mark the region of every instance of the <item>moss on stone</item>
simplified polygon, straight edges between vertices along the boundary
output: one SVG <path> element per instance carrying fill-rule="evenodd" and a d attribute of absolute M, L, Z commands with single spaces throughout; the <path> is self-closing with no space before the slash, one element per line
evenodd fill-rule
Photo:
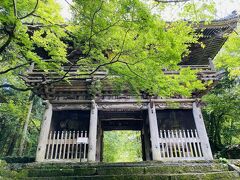
<path fill-rule="evenodd" d="M 203 179 L 208 180 L 217 180 L 215 179 L 221 180 L 219 179 L 225 180 L 230 179 L 228 180 L 232 179 L 236 180 L 234 179 L 240 179 L 238 176 L 237 172 L 231 171 L 227 171 L 229 172 L 212 173 L 207 173 L 203 175 Z"/>
<path fill-rule="evenodd" d="M 204 172 L 221 171 L 227 171 L 228 169 L 228 167 L 227 166 L 205 165 L 201 165 L 203 166 L 197 165 L 183 165 L 179 164 L 179 165 L 170 166 L 165 165 L 161 166 L 153 166 L 145 167 L 145 173 L 148 174 L 168 173 L 179 173 L 196 172 L 200 172 L 198 173 Z"/>
<path fill-rule="evenodd" d="M 95 175 L 97 173 L 97 169 L 95 168 L 75 168 L 74 170 L 74 174 L 77 175 L 83 176 L 84 175 Z"/>
<path fill-rule="evenodd" d="M 102 175 L 117 175 L 115 174 L 119 175 L 132 174 L 144 174 L 144 167 L 110 167 L 106 168 L 97 168 L 97 174 Z"/>
<path fill-rule="evenodd" d="M 20 176 L 17 171 L 11 170 L 6 162 L 2 160 L 0 160 L 0 179 L 15 179 Z"/>
<path fill-rule="evenodd" d="M 31 177 L 44 177 L 59 176 L 70 176 L 74 175 L 74 170 L 72 169 L 29 169 L 28 172 L 28 176 Z"/>
<path fill-rule="evenodd" d="M 122 179 L 131 180 L 157 180 L 161 179 L 176 180 L 189 180 L 201 179 L 205 180 L 218 179 L 237 179 L 238 175 L 235 171 L 229 171 L 227 164 L 203 162 L 199 163 L 194 162 L 192 163 L 187 162 L 169 163 L 162 163 L 152 162 L 148 163 L 142 162 L 140 163 L 118 163 L 114 164 L 98 163 L 71 163 L 61 164 L 53 163 L 43 164 L 35 163 L 24 166 L 22 166 L 23 170 L 17 174 L 24 176 L 28 175 L 29 179 L 62 179 L 66 179 L 68 180 L 75 179 L 114 180 Z M 27 178 L 21 178 L 25 180 Z"/>

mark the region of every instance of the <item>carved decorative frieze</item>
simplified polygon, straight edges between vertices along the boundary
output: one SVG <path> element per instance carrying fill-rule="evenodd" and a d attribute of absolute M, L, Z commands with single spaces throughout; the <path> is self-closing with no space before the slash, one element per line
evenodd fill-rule
<path fill-rule="evenodd" d="M 118 103 L 97 103 L 98 108 L 99 110 L 108 111 L 123 111 L 140 110 L 147 109 L 147 104 L 145 103 L 126 103 L 120 102 Z"/>
<path fill-rule="evenodd" d="M 142 110 L 147 109 L 147 106 L 150 101 L 145 99 L 146 100 L 127 99 L 109 100 L 99 99 L 95 99 L 96 103 L 99 110 L 108 111 L 131 111 Z M 153 99 L 151 100 L 155 103 L 156 109 L 192 109 L 192 104 L 194 100 L 192 99 Z M 73 109 L 86 110 L 90 109 L 91 101 L 92 100 L 70 100 L 72 99 L 67 100 L 64 98 L 60 98 L 59 100 L 51 101 L 51 103 L 53 103 L 56 110 L 62 110 L 66 109 L 70 110 L 71 108 Z"/>
<path fill-rule="evenodd" d="M 192 109 L 192 102 L 187 102 L 189 103 L 180 103 L 180 107 L 186 109 Z"/>
<path fill-rule="evenodd" d="M 167 103 L 163 103 L 165 102 L 161 103 L 155 103 L 155 108 L 158 109 L 166 109 L 167 107 Z"/>
<path fill-rule="evenodd" d="M 75 105 L 67 104 L 54 104 L 53 106 L 53 110 L 59 111 L 64 110 L 90 110 L 90 105 L 88 104 L 73 104 Z"/>

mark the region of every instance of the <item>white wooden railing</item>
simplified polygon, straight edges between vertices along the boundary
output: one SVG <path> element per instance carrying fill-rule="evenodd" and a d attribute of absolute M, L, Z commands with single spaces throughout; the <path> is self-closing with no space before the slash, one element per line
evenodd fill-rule
<path fill-rule="evenodd" d="M 66 161 L 72 162 L 76 161 L 77 162 L 83 162 L 87 161 L 88 140 L 88 134 L 87 131 L 58 131 L 50 131 L 48 138 L 48 141 L 46 146 L 45 161 L 61 161 L 68 162 Z M 87 140 L 86 142 L 78 142 L 79 138 L 80 140 L 82 138 Z"/>
<path fill-rule="evenodd" d="M 160 130 L 159 134 L 160 152 L 161 159 L 164 160 L 176 161 L 181 160 L 204 160 L 204 159 L 202 151 L 202 145 L 196 129 L 192 130 Z"/>

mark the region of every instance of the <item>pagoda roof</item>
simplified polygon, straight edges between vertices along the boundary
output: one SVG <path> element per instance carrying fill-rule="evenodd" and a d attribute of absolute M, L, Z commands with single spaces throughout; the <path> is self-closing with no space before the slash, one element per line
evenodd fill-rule
<path fill-rule="evenodd" d="M 228 35 L 232 33 L 237 26 L 240 16 L 236 14 L 235 10 L 232 14 L 223 18 L 209 22 L 203 21 L 195 25 L 193 25 L 197 33 L 202 37 L 198 38 L 200 43 L 193 43 L 189 48 L 190 52 L 187 56 L 183 57 L 181 62 L 178 64 L 183 65 L 208 65 L 209 63 L 209 58 L 214 59 L 217 54 L 220 50 L 225 42 L 226 42 Z M 46 52 L 41 48 L 37 48 L 36 51 L 43 59 L 47 59 L 49 58 Z M 34 25 L 28 24 L 28 28 L 34 31 L 41 28 L 41 24 L 36 24 Z M 68 57 L 70 61 L 74 60 L 74 57 L 69 56 L 71 57 Z M 70 51 L 73 50 L 72 47 L 68 47 Z M 78 55 L 77 56 L 82 53 L 80 53 L 73 53 Z M 191 22 L 189 22 L 189 24 L 194 24 Z M 62 25 L 63 27 L 68 25 Z"/>
<path fill-rule="evenodd" d="M 236 27 L 240 16 L 239 17 L 237 14 L 233 14 L 229 16 L 218 20 L 211 21 L 211 22 L 207 24 L 203 21 L 201 22 L 197 25 L 195 25 L 196 31 L 197 32 L 201 33 L 202 31 L 202 37 L 199 38 L 199 42 L 203 43 L 205 47 L 203 47 L 199 44 L 192 44 L 189 49 L 190 50 L 190 54 L 182 59 L 181 65 L 204 65 L 209 64 L 209 58 L 214 59 L 217 54 L 220 50 L 227 39 L 227 35 L 228 35 L 233 32 Z"/>

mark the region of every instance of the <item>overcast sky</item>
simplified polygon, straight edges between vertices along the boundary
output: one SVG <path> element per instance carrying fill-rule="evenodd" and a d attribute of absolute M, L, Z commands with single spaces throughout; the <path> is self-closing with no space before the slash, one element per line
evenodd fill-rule
<path fill-rule="evenodd" d="M 237 10 L 238 14 L 240 14 L 240 0 L 213 0 L 216 2 L 217 14 L 216 13 L 217 18 L 221 18 L 226 16 L 230 14 L 231 14 L 232 11 Z M 72 0 L 56 0 L 61 6 L 62 9 L 61 12 L 62 15 L 66 20 L 71 18 L 70 9 L 69 4 L 67 4 L 72 2 Z M 174 17 L 174 15 L 177 10 L 178 9 L 172 9 L 172 12 L 169 11 L 169 15 L 165 15 L 168 17 Z M 198 0 L 200 1 L 202 0 Z"/>

